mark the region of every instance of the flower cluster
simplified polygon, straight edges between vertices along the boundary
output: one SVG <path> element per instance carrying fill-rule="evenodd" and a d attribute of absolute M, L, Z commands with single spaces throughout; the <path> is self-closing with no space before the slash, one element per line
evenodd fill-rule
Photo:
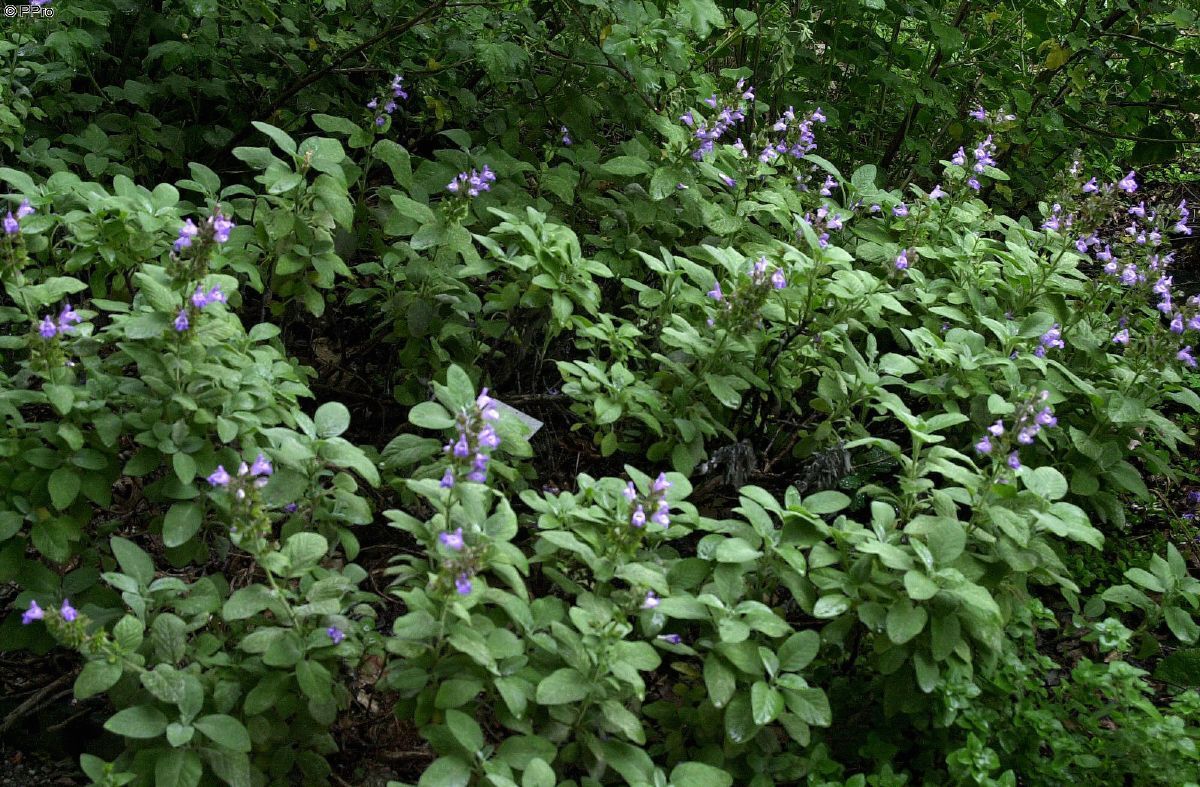
<path fill-rule="evenodd" d="M 204 243 L 210 240 L 218 244 L 222 244 L 228 241 L 232 229 L 235 225 L 232 220 L 224 215 L 219 208 L 198 226 L 191 218 L 186 219 L 180 230 L 177 238 L 173 244 L 173 249 L 176 254 L 181 254 L 185 249 L 189 249 L 198 243 Z"/>
<path fill-rule="evenodd" d="M 802 119 L 798 119 L 793 107 L 789 107 L 772 127 L 772 131 L 780 134 L 773 142 L 769 142 L 759 154 L 758 158 L 761 163 L 771 163 L 783 155 L 788 155 L 797 160 L 802 159 L 809 153 L 817 149 L 813 123 L 824 123 L 828 120 L 819 107 Z"/>
<path fill-rule="evenodd" d="M 235 499 L 244 500 L 246 496 L 245 486 L 246 482 L 252 483 L 255 488 L 261 488 L 266 485 L 273 472 L 273 466 L 265 454 L 259 453 L 253 463 L 249 465 L 243 461 L 238 468 L 236 479 L 228 473 L 222 465 L 218 465 L 215 471 L 206 478 L 211 486 L 226 489 L 233 487 Z"/>
<path fill-rule="evenodd" d="M 787 285 L 786 273 L 778 266 L 768 275 L 770 265 L 765 255 L 751 263 L 748 279 L 728 295 L 723 291 L 719 279 L 714 284 L 714 288 L 705 294 L 717 303 L 723 311 L 718 315 L 730 325 L 742 325 L 753 320 L 758 320 L 759 310 L 771 291 L 784 289 Z M 716 320 L 711 318 L 707 321 L 710 328 L 716 324 Z"/>
<path fill-rule="evenodd" d="M 444 446 L 444 452 L 452 457 L 453 465 L 447 468 L 441 480 L 442 488 L 452 488 L 465 469 L 466 480 L 475 483 L 485 483 L 490 453 L 500 445 L 500 438 L 492 424 L 499 420 L 499 411 L 484 387 L 473 406 L 465 410 L 456 417 L 458 439 Z"/>
<path fill-rule="evenodd" d="M 386 123 L 386 118 L 394 113 L 397 107 L 396 99 L 407 100 L 408 94 L 403 87 L 403 77 L 396 73 L 390 86 L 392 97 L 388 99 L 382 108 L 382 113 L 377 114 L 375 121 L 376 126 L 381 127 Z M 380 105 L 380 97 L 375 97 L 365 106 L 374 112 L 378 112 Z"/>
<path fill-rule="evenodd" d="M 71 330 L 74 325 L 82 322 L 82 318 L 72 307 L 69 302 L 64 305 L 56 320 L 47 314 L 38 325 L 38 332 L 41 337 L 48 341 L 61 334 L 65 334 Z"/>
<path fill-rule="evenodd" d="M 28 200 L 26 199 L 19 205 L 15 214 L 10 210 L 2 221 L 4 233 L 7 235 L 17 235 L 20 231 L 20 220 L 29 215 L 35 212 Z"/>
<path fill-rule="evenodd" d="M 733 95 L 722 97 L 715 94 L 704 100 L 704 104 L 713 110 L 720 109 L 711 120 L 693 110 L 689 110 L 679 117 L 680 122 L 692 131 L 693 137 L 699 142 L 698 146 L 692 153 L 692 158 L 698 161 L 714 151 L 717 141 L 737 124 L 745 119 L 745 102 L 752 102 L 754 98 L 753 88 L 746 88 L 744 79 L 738 81 Z M 739 138 L 736 146 L 744 149 Z"/>
<path fill-rule="evenodd" d="M 986 168 L 990 166 L 995 166 L 996 162 L 994 156 L 996 149 L 993 135 L 990 134 L 976 146 L 973 152 L 973 163 L 971 167 L 974 174 L 969 175 L 966 182 L 971 189 L 977 192 L 981 189 L 981 184 L 976 176 L 984 173 Z M 951 156 L 951 163 L 960 167 L 966 167 L 967 163 L 965 148 L 961 147 Z"/>
<path fill-rule="evenodd" d="M 468 172 L 462 172 L 449 182 L 446 189 L 455 195 L 473 199 L 481 193 L 490 190 L 490 184 L 496 181 L 496 174 L 485 164 L 481 172 L 473 169 Z"/>
<path fill-rule="evenodd" d="M 1016 115 L 999 110 L 993 114 L 988 112 L 983 106 L 977 104 L 973 110 L 968 113 L 970 117 L 977 121 L 985 123 L 995 123 L 1006 122 L 1016 120 Z"/>
<path fill-rule="evenodd" d="M 804 218 L 818 235 L 818 246 L 823 249 L 828 247 L 831 232 L 843 229 L 845 225 L 845 219 L 838 213 L 820 205 L 814 214 L 805 214 Z M 796 233 L 800 237 L 801 233 Z"/>
<path fill-rule="evenodd" d="M 453 583 L 456 593 L 465 596 L 470 594 L 473 588 L 472 578 L 474 574 L 474 557 L 467 549 L 461 526 L 452 531 L 444 531 L 438 534 L 439 543 L 454 554 L 453 558 L 445 562 L 443 569 L 447 578 L 453 577 Z"/>
<path fill-rule="evenodd" d="M 1060 324 L 1054 323 L 1050 329 L 1040 337 L 1038 346 L 1035 348 L 1034 353 L 1037 357 L 1045 357 L 1047 349 L 1064 349 L 1065 345 L 1062 339 L 1061 328 Z"/>
<path fill-rule="evenodd" d="M 22 625 L 28 625 L 37 620 L 45 620 L 45 611 L 39 606 L 35 600 L 31 600 L 29 608 L 22 614 Z M 59 609 L 59 615 L 61 619 L 67 622 L 74 622 L 78 617 L 78 613 L 76 609 L 72 607 L 68 599 L 64 599 Z"/>
<path fill-rule="evenodd" d="M 227 303 L 227 298 L 218 285 L 214 285 L 206 292 L 201 285 L 198 285 L 189 300 L 190 304 L 179 311 L 173 323 L 174 330 L 181 333 L 189 330 L 192 318 L 201 310 L 214 303 Z"/>
<path fill-rule="evenodd" d="M 650 494 L 645 497 L 641 496 L 631 480 L 622 493 L 631 506 L 629 525 L 636 529 L 644 528 L 648 521 L 665 529 L 670 526 L 670 504 L 666 498 L 667 491 L 672 485 L 663 472 L 652 482 Z M 654 598 L 653 603 L 644 608 L 652 608 L 657 605 L 657 598 Z M 647 595 L 647 604 L 653 595 L 652 593 Z M 648 516 L 647 511 L 651 512 Z"/>
<path fill-rule="evenodd" d="M 1014 441 L 1019 446 L 1030 446 L 1043 428 L 1052 428 L 1057 425 L 1057 420 L 1051 407 L 1045 403 L 1049 397 L 1049 392 L 1044 390 L 1018 406 L 1010 423 L 1006 425 L 1004 419 L 999 419 L 986 429 L 986 434 L 973 446 L 979 455 L 1003 454 L 1007 453 L 1006 465 L 1014 471 L 1021 468 L 1019 449 L 1013 446 Z"/>

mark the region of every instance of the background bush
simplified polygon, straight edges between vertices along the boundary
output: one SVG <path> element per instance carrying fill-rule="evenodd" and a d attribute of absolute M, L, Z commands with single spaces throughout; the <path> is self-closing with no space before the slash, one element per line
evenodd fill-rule
<path fill-rule="evenodd" d="M 94 785 L 309 784 L 542 785 L 1196 784 L 1200 723 L 1195 451 L 1200 301 L 1189 293 L 1198 64 L 1195 3 L 988 6 L 678 2 L 414 3 L 403 2 L 55 3 L 8 21 L 0 41 L 0 179 L 7 185 L 0 248 L 0 571 L 4 745 L 71 759 Z M 59 739 L 18 734 L 34 720 Z"/>

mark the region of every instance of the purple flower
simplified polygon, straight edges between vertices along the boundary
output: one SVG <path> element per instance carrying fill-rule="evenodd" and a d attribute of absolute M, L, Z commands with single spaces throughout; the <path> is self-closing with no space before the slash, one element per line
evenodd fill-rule
<path fill-rule="evenodd" d="M 215 471 L 206 478 L 212 487 L 225 486 L 231 481 L 231 477 L 228 472 L 224 469 L 222 465 L 218 465 Z"/>
<path fill-rule="evenodd" d="M 209 304 L 209 299 L 207 294 L 201 285 L 197 285 L 195 290 L 191 297 L 191 302 L 195 308 L 202 309 Z"/>
<path fill-rule="evenodd" d="M 672 487 L 672 483 L 667 478 L 664 473 L 661 472 L 652 484 L 652 491 L 656 493 L 660 493 L 664 492 Z"/>
<path fill-rule="evenodd" d="M 1041 429 L 1036 424 L 1021 429 L 1018 434 L 1017 441 L 1022 445 L 1029 445 L 1033 443 L 1036 436 Z"/>
<path fill-rule="evenodd" d="M 1014 471 L 1018 470 L 1022 467 L 1019 457 L 1019 453 L 1016 451 L 1012 451 L 1007 458 L 1007 465 Z"/>
<path fill-rule="evenodd" d="M 933 200 L 937 200 L 943 197 L 947 196 L 947 192 L 946 192 L 941 188 L 940 184 L 936 184 L 934 188 L 929 194 L 929 198 Z"/>
<path fill-rule="evenodd" d="M 966 162 L 966 155 L 964 147 L 960 147 L 953 155 L 951 158 L 951 163 L 957 166 L 964 166 Z"/>
<path fill-rule="evenodd" d="M 993 447 L 989 437 L 986 434 L 980 441 L 975 444 L 975 449 L 979 454 L 984 455 L 988 454 L 992 451 Z"/>
<path fill-rule="evenodd" d="M 453 551 L 461 551 L 464 547 L 465 543 L 462 534 L 462 528 L 460 527 L 452 532 L 447 531 L 439 534 L 439 539 L 442 544 Z"/>
<path fill-rule="evenodd" d="M 973 110 L 969 112 L 969 115 L 976 120 L 981 122 L 987 120 L 987 111 L 981 106 L 977 105 Z"/>
<path fill-rule="evenodd" d="M 374 98 L 366 104 L 366 108 L 373 110 L 377 109 L 378 105 L 378 97 Z"/>
<path fill-rule="evenodd" d="M 670 523 L 669 516 L 670 504 L 665 500 L 660 500 L 658 504 L 657 509 L 651 517 L 652 522 L 664 528 L 668 528 Z"/>
<path fill-rule="evenodd" d="M 174 244 L 174 249 L 177 253 L 191 246 L 193 239 L 199 234 L 199 229 L 195 223 L 189 218 L 185 222 L 179 231 L 179 235 Z"/>
<path fill-rule="evenodd" d="M 1170 323 L 1170 331 L 1178 335 L 1184 333 L 1184 323 L 1182 314 L 1176 313 Z"/>
<path fill-rule="evenodd" d="M 1056 322 L 1046 333 L 1041 336 L 1040 341 L 1041 347 L 1047 349 L 1061 349 L 1066 347 L 1063 341 L 1062 342 L 1060 325 Z"/>
<path fill-rule="evenodd" d="M 981 190 L 981 185 L 979 181 L 974 177 L 970 177 L 966 182 L 969 187 L 973 190 L 977 192 Z"/>
<path fill-rule="evenodd" d="M 38 331 L 43 338 L 48 340 L 55 336 L 59 329 L 50 316 L 46 316 L 39 325 Z"/>
<path fill-rule="evenodd" d="M 894 265 L 897 270 L 903 271 L 909 269 L 909 261 L 907 255 L 907 249 L 903 249 L 895 260 Z"/>
<path fill-rule="evenodd" d="M 454 445 L 453 450 L 454 456 L 458 458 L 467 458 L 470 454 L 470 448 L 465 434 L 460 434 L 459 438 Z"/>
<path fill-rule="evenodd" d="M 901 202 L 900 204 L 892 208 L 892 214 L 897 217 L 906 217 L 909 213 L 909 209 L 905 203 Z"/>
<path fill-rule="evenodd" d="M 1002 419 L 998 419 L 994 424 L 988 427 L 987 431 L 993 436 L 999 437 L 1003 435 L 1005 431 L 1004 425 Z"/>
<path fill-rule="evenodd" d="M 35 620 L 40 620 L 44 619 L 44 612 L 37 603 L 36 601 L 31 601 L 28 609 L 22 614 L 22 625 L 28 625 Z"/>
<path fill-rule="evenodd" d="M 335 626 L 330 626 L 326 631 L 327 636 L 331 639 L 334 645 L 340 644 L 345 638 L 344 632 L 339 628 Z"/>
<path fill-rule="evenodd" d="M 831 196 L 832 192 L 832 188 L 836 185 L 836 180 L 831 175 L 827 175 L 819 192 L 820 196 Z"/>
<path fill-rule="evenodd" d="M 231 229 L 235 226 L 233 221 L 224 216 L 219 210 L 209 219 L 214 231 L 214 240 L 218 243 L 224 243 L 228 241 Z"/>
<path fill-rule="evenodd" d="M 723 173 L 719 175 L 720 179 L 726 187 L 733 188 L 736 184 L 736 180 L 733 178 Z"/>
<path fill-rule="evenodd" d="M 58 317 L 58 331 L 65 332 L 74 324 L 82 322 L 82 318 L 78 314 L 71 306 L 70 302 L 66 302 Z"/>
<path fill-rule="evenodd" d="M 383 127 L 386 122 L 386 117 L 382 115 L 377 117 L 374 124 L 378 127 Z M 457 191 L 457 187 L 450 189 L 453 191 Z"/>
<path fill-rule="evenodd" d="M 1040 411 L 1035 417 L 1035 423 L 1040 426 L 1045 427 L 1053 427 L 1057 425 L 1057 419 L 1053 414 L 1051 408 L 1047 406 Z"/>
<path fill-rule="evenodd" d="M 456 578 L 455 583 L 456 590 L 459 595 L 465 596 L 470 594 L 473 586 L 469 575 L 466 572 L 462 573 Z"/>
<path fill-rule="evenodd" d="M 561 141 L 564 146 L 571 146 L 573 143 L 573 141 L 569 134 L 568 128 L 564 125 L 560 127 Z"/>
<path fill-rule="evenodd" d="M 264 454 L 259 453 L 256 458 L 250 469 L 250 475 L 257 476 L 263 475 L 268 476 L 273 473 L 273 468 L 268 458 Z"/>
<path fill-rule="evenodd" d="M 4 231 L 8 234 L 17 234 L 20 228 L 18 220 L 10 210 L 3 220 Z"/>
<path fill-rule="evenodd" d="M 78 618 L 77 610 L 71 606 L 69 600 L 64 599 L 60 608 L 60 614 L 63 619 L 68 622 L 73 622 Z"/>
<path fill-rule="evenodd" d="M 1130 341 L 1130 333 L 1128 329 L 1123 329 L 1113 336 L 1112 342 L 1123 345 L 1128 345 Z"/>
<path fill-rule="evenodd" d="M 630 522 L 633 527 L 638 528 L 642 528 L 646 523 L 646 516 L 642 505 L 638 504 L 632 514 Z"/>
<path fill-rule="evenodd" d="M 689 127 L 693 127 L 695 123 L 695 119 L 693 113 L 689 111 L 683 114 L 679 119 L 683 124 Z"/>
<path fill-rule="evenodd" d="M 481 445 L 489 449 L 494 449 L 498 447 L 500 443 L 500 438 L 494 429 L 490 425 L 484 427 L 479 433 L 478 440 Z"/>
<path fill-rule="evenodd" d="M 298 506 L 295 502 L 286 504 L 283 508 L 283 510 L 288 513 L 294 513 L 298 510 Z"/>
<path fill-rule="evenodd" d="M 1130 170 L 1127 175 L 1116 184 L 1117 188 L 1128 193 L 1134 193 L 1138 187 L 1135 177 L 1135 172 Z"/>
<path fill-rule="evenodd" d="M 173 323 L 174 327 L 177 332 L 183 332 L 188 330 L 190 325 L 186 310 L 180 310 Z"/>
<path fill-rule="evenodd" d="M 402 88 L 403 78 L 401 75 L 397 74 L 393 78 L 391 85 L 394 97 L 407 100 L 409 94 Z"/>
<path fill-rule="evenodd" d="M 1088 181 L 1088 182 L 1083 185 L 1081 189 L 1083 193 L 1097 193 L 1099 190 L 1095 176 Z"/>
<path fill-rule="evenodd" d="M 16 212 L 16 218 L 19 220 L 35 212 L 28 199 L 23 199 Z M 1182 214 L 1185 218 L 1189 215 L 1186 208 L 1186 199 L 1179 205 Z"/>
<path fill-rule="evenodd" d="M 714 288 L 707 293 L 708 296 L 719 302 L 724 299 L 724 297 L 720 287 L 719 280 L 714 284 Z"/>
<path fill-rule="evenodd" d="M 787 285 L 787 281 L 782 269 L 776 269 L 772 275 L 771 279 L 772 285 L 774 289 L 784 289 Z"/>
<path fill-rule="evenodd" d="M 1197 362 L 1191 352 L 1193 346 L 1189 345 L 1184 347 L 1178 352 L 1176 358 L 1189 367 L 1194 368 L 1197 366 Z"/>
<path fill-rule="evenodd" d="M 641 609 L 653 609 L 660 605 L 660 598 L 651 590 L 646 593 L 643 603 L 642 602 Z"/>
<path fill-rule="evenodd" d="M 445 472 L 440 482 L 440 488 L 450 488 L 454 486 L 455 482 L 455 478 L 453 470 L 448 467 Z"/>
<path fill-rule="evenodd" d="M 659 635 L 658 639 L 672 645 L 680 645 L 682 642 L 682 637 L 678 634 L 667 634 L 663 635 Z"/>
<path fill-rule="evenodd" d="M 630 502 L 633 502 L 637 496 L 637 490 L 633 483 L 630 480 L 622 491 L 622 495 Z"/>

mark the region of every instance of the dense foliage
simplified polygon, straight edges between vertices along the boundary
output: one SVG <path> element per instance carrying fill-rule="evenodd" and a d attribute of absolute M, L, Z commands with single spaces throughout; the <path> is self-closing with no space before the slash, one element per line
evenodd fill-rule
<path fill-rule="evenodd" d="M 430 786 L 1200 784 L 1200 478 L 1194 473 L 1200 314 L 1189 190 L 1200 102 L 1195 2 L 815 4 L 702 0 L 532 2 L 193 0 L 187 3 L 46 0 L 5 21 L 0 38 L 0 282 L 0 643 L 24 667 L 0 708 L 3 734 L 30 716 L 58 730 L 80 716 L 97 721 L 74 752 L 90 784 L 175 787 L 394 782 Z"/>

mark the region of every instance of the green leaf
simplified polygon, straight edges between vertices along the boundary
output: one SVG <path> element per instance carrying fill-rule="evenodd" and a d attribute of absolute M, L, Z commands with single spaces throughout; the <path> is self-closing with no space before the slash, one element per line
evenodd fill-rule
<path fill-rule="evenodd" d="M 327 553 L 329 548 L 328 541 L 322 536 L 316 533 L 306 532 L 299 532 L 289 537 L 281 551 L 282 555 L 287 558 L 292 569 L 291 575 L 296 576 L 310 569 L 322 560 Z"/>
<path fill-rule="evenodd" d="M 104 728 L 110 732 L 130 738 L 141 739 L 150 739 L 158 737 L 165 732 L 168 722 L 167 717 L 155 707 L 148 705 L 141 705 L 128 708 L 119 712 L 113 716 L 104 724 Z"/>
<path fill-rule="evenodd" d="M 422 774 L 418 783 L 418 787 L 467 787 L 471 779 L 471 769 L 469 765 L 457 757 L 441 757 L 431 763 Z"/>
<path fill-rule="evenodd" d="M 793 634 L 778 650 L 779 670 L 795 672 L 803 669 L 809 665 L 819 652 L 820 636 L 816 631 L 810 629 Z"/>
<path fill-rule="evenodd" d="M 297 152 L 297 145 L 287 133 L 276 127 L 259 121 L 253 121 L 252 125 L 257 129 L 268 136 L 285 152 L 294 156 Z"/>
<path fill-rule="evenodd" d="M 893 603 L 889 610 L 886 620 L 886 628 L 889 639 L 896 644 L 904 644 L 918 635 L 924 628 L 929 615 L 923 607 L 913 606 L 908 600 L 904 599 Z"/>
<path fill-rule="evenodd" d="M 110 663 L 105 660 L 94 660 L 86 663 L 74 683 L 74 695 L 76 699 L 85 699 L 108 690 L 121 678 L 123 671 L 121 664 Z"/>
<path fill-rule="evenodd" d="M 408 417 L 410 422 L 415 425 L 424 428 L 440 430 L 448 429 L 454 426 L 455 421 L 440 404 L 433 402 L 423 402 L 414 406 L 409 412 Z"/>
<path fill-rule="evenodd" d="M 296 672 L 297 682 L 302 692 L 309 698 L 319 702 L 329 702 L 332 698 L 332 678 L 328 670 L 320 663 L 302 659 L 296 666 Z"/>
<path fill-rule="evenodd" d="M 850 505 L 851 499 L 843 493 L 833 490 L 826 490 L 807 497 L 801 502 L 801 506 L 814 514 L 821 515 L 834 513 L 843 509 Z"/>
<path fill-rule="evenodd" d="M 585 677 L 576 670 L 571 668 L 560 668 L 543 679 L 538 685 L 536 691 L 536 701 L 542 705 L 556 705 L 567 704 L 580 701 L 588 695 L 590 687 Z"/>
<path fill-rule="evenodd" d="M 52 504 L 59 510 L 65 509 L 73 503 L 77 496 L 81 486 L 81 480 L 79 476 L 74 470 L 64 466 L 59 468 L 52 473 L 48 480 L 48 489 Z"/>
<path fill-rule="evenodd" d="M 351 418 L 348 408 L 339 402 L 327 402 L 317 409 L 314 415 L 314 422 L 318 437 L 325 438 L 341 435 L 349 426 Z"/>
<path fill-rule="evenodd" d="M 467 753 L 473 757 L 481 750 L 484 744 L 484 738 L 482 730 L 473 718 L 458 710 L 450 709 L 445 712 L 445 722 L 453 737 L 464 749 Z"/>
<path fill-rule="evenodd" d="M 731 787 L 734 781 L 732 776 L 725 771 L 703 763 L 695 762 L 682 762 L 671 771 L 670 780 L 675 787 Z"/>
<path fill-rule="evenodd" d="M 196 752 L 176 749 L 157 756 L 155 760 L 155 787 L 196 787 L 199 783 L 203 770 L 201 761 Z"/>
<path fill-rule="evenodd" d="M 222 747 L 237 752 L 249 752 L 251 748 L 251 742 L 249 734 L 243 724 L 232 716 L 221 714 L 213 714 L 197 718 L 193 723 L 194 727 Z"/>
<path fill-rule="evenodd" d="M 122 572 L 136 580 L 141 585 L 149 585 L 154 579 L 155 571 L 153 562 L 149 555 L 133 542 L 118 536 L 112 536 L 110 540 L 110 547 L 121 568 Z"/>
<path fill-rule="evenodd" d="M 635 176 L 651 172 L 651 167 L 645 160 L 631 156 L 618 156 L 602 164 L 602 170 L 609 174 L 621 176 Z"/>
<path fill-rule="evenodd" d="M 784 709 L 784 699 L 778 691 L 763 681 L 758 681 L 753 684 L 751 691 L 751 702 L 752 716 L 756 725 L 763 726 L 775 720 Z"/>
<path fill-rule="evenodd" d="M 1021 474 L 1025 487 L 1034 493 L 1048 500 L 1057 500 L 1065 496 L 1068 490 L 1068 484 L 1065 478 L 1057 469 L 1047 466 L 1043 466 Z"/>
<path fill-rule="evenodd" d="M 164 545 L 171 548 L 183 545 L 193 537 L 199 530 L 202 523 L 202 515 L 200 506 L 194 502 L 180 502 L 173 505 L 164 518 L 163 527 L 163 541 Z"/>
<path fill-rule="evenodd" d="M 1182 642 L 1186 644 L 1195 644 L 1200 633 L 1200 629 L 1190 613 L 1178 607 L 1168 605 L 1164 610 L 1164 619 L 1171 632 Z"/>
<path fill-rule="evenodd" d="M 733 672 L 715 652 L 709 652 L 705 659 L 703 675 L 708 693 L 708 698 L 716 708 L 724 707 L 732 697 L 736 688 L 736 679 Z"/>

